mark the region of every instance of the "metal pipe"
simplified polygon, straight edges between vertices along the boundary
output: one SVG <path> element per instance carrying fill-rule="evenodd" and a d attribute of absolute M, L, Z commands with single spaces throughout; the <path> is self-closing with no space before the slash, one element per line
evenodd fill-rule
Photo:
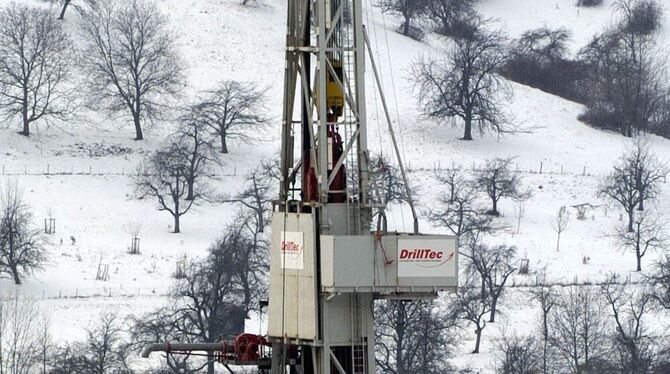
<path fill-rule="evenodd" d="M 168 353 L 173 352 L 190 352 L 194 351 L 211 352 L 221 352 L 228 347 L 234 351 L 234 347 L 225 345 L 224 343 L 171 343 L 167 342 L 160 344 L 154 344 L 146 347 L 142 352 L 141 357 L 144 358 L 148 358 L 152 352 L 164 352 Z M 231 353 L 230 351 L 225 353 Z"/>
<path fill-rule="evenodd" d="M 414 234 L 419 235 L 419 226 L 418 219 L 415 208 L 404 166 L 400 153 L 388 108 L 382 88 L 381 82 L 374 57 L 371 48 L 367 31 L 364 25 L 363 27 L 363 32 L 367 48 L 377 85 L 379 90 L 384 112 L 388 123 L 388 127 L 399 165 L 399 166 L 404 183 L 408 201 L 413 218 Z"/>

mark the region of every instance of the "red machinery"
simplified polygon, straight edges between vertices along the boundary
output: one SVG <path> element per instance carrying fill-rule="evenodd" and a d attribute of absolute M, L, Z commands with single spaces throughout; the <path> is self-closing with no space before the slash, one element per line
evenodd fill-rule
<path fill-rule="evenodd" d="M 229 363 L 237 365 L 250 362 L 257 362 L 268 358 L 270 345 L 264 336 L 244 333 L 237 336 L 232 343 L 224 341 L 220 356 L 219 362 Z"/>

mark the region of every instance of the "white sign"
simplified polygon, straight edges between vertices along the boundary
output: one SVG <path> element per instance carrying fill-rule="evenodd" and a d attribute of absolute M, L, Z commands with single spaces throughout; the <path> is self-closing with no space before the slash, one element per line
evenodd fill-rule
<path fill-rule="evenodd" d="M 457 277 L 457 262 L 456 243 L 454 239 L 398 239 L 398 277 Z"/>
<path fill-rule="evenodd" d="M 281 265 L 283 269 L 302 270 L 304 267 L 304 241 L 303 232 L 282 231 L 281 236 Z"/>

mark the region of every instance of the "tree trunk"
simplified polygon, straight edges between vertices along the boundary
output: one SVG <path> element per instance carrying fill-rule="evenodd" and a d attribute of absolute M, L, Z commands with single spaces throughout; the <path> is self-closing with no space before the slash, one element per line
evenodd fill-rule
<path fill-rule="evenodd" d="M 644 191 L 640 189 L 639 192 L 640 196 L 639 198 L 638 211 L 644 211 L 644 199 L 645 201 L 644 195 Z"/>
<path fill-rule="evenodd" d="M 14 281 L 16 285 L 20 285 L 21 283 L 20 275 L 18 269 L 17 265 L 13 264 L 11 265 L 10 266 L 10 270 L 12 274 Z"/>
<path fill-rule="evenodd" d="M 189 178 L 187 181 L 187 185 L 188 191 L 187 195 L 186 200 L 190 201 L 193 200 L 194 196 L 194 178 Z"/>
<path fill-rule="evenodd" d="M 133 120 L 135 128 L 136 134 L 136 138 L 134 139 L 138 141 L 144 139 L 141 124 L 141 120 L 139 112 L 135 112 L 134 114 L 133 112 Z"/>
<path fill-rule="evenodd" d="M 25 117 L 24 116 L 23 123 L 23 128 L 20 134 L 25 136 L 28 137 L 30 136 L 30 132 L 28 119 Z"/>
<path fill-rule="evenodd" d="M 410 21 L 411 17 L 407 16 L 405 16 L 405 22 L 404 26 L 403 35 L 408 36 L 409 36 L 410 26 Z"/>
<path fill-rule="evenodd" d="M 228 153 L 227 142 L 225 129 L 222 126 L 220 130 L 221 136 L 221 153 L 226 154 Z"/>
<path fill-rule="evenodd" d="M 476 340 L 475 347 L 472 353 L 474 354 L 478 354 L 480 349 L 481 338 L 482 330 L 481 328 L 477 327 L 475 331 L 476 333 Z"/>
<path fill-rule="evenodd" d="M 469 141 L 473 140 L 472 135 L 472 119 L 468 116 L 466 116 L 465 120 L 465 124 L 463 140 Z"/>
<path fill-rule="evenodd" d="M 559 251 L 560 251 L 560 240 L 561 234 L 559 231 L 557 238 L 557 243 L 556 250 Z"/>
<path fill-rule="evenodd" d="M 28 92 L 26 88 L 24 88 L 22 106 L 22 120 L 23 128 L 20 134 L 29 137 L 30 133 L 29 125 L 28 110 Z"/>
<path fill-rule="evenodd" d="M 641 255 L 639 250 L 637 250 L 636 253 L 637 266 L 636 271 L 639 272 L 641 271 L 641 263 L 642 255 Z"/>
<path fill-rule="evenodd" d="M 548 372 L 548 367 L 547 363 L 548 359 L 548 342 L 546 338 L 545 337 L 543 344 L 543 359 L 542 364 L 543 374 L 547 374 Z"/>
<path fill-rule="evenodd" d="M 498 208 L 497 204 L 498 204 L 497 198 L 496 200 L 495 196 L 493 199 L 492 197 L 492 206 L 491 215 L 498 216 L 499 214 L 497 207 Z"/>
<path fill-rule="evenodd" d="M 497 307 L 498 296 L 494 296 L 493 298 L 492 296 L 491 308 L 489 322 L 494 323 L 495 321 L 495 319 Z"/>
<path fill-rule="evenodd" d="M 628 232 L 632 233 L 632 232 L 636 231 L 634 229 L 633 222 L 634 224 L 634 207 L 631 207 L 628 212 Z"/>
<path fill-rule="evenodd" d="M 180 233 L 180 218 L 179 214 L 175 214 L 174 217 L 174 228 L 173 233 Z"/>
<path fill-rule="evenodd" d="M 65 0 L 63 4 L 63 6 L 61 12 L 59 16 L 59 20 L 63 20 L 66 12 L 66 10 L 71 1 L 72 0 Z"/>

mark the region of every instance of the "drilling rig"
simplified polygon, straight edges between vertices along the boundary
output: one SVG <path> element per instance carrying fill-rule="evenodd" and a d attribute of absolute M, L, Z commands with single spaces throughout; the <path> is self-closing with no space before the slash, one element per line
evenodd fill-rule
<path fill-rule="evenodd" d="M 377 86 L 381 94 L 381 79 L 371 51 L 363 20 L 362 0 L 288 0 L 283 114 L 281 140 L 281 172 L 279 198 L 273 204 L 271 230 L 270 277 L 267 336 L 240 335 L 236 341 L 197 345 L 164 344 L 146 348 L 145 356 L 154 351 L 203 351 L 217 354 L 219 361 L 227 365 L 257 365 L 260 373 L 349 374 L 375 373 L 375 354 L 373 305 L 376 299 L 399 299 L 404 300 L 432 298 L 440 291 L 454 291 L 458 284 L 458 255 L 456 237 L 420 234 L 406 175 L 399 153 L 388 108 L 382 94 L 382 103 L 414 218 L 414 232 L 409 234 L 387 233 L 379 225 L 373 230 L 373 216 L 383 217 L 384 201 L 371 164 L 367 141 L 365 80 L 367 55 L 370 60 Z"/>

